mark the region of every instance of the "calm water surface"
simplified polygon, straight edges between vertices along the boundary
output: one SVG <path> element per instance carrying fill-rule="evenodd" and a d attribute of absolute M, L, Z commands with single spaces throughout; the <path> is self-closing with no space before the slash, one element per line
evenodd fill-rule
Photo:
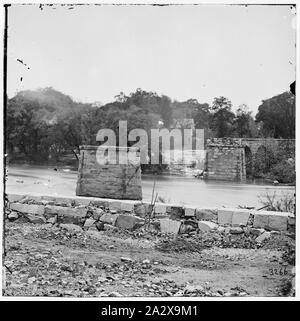
<path fill-rule="evenodd" d="M 225 206 L 228 207 L 242 205 L 258 207 L 262 206 L 259 198 L 267 193 L 279 197 L 283 194 L 291 193 L 295 193 L 295 187 L 285 186 L 275 186 L 262 184 L 246 183 L 237 183 L 217 181 L 208 181 L 192 178 L 186 178 L 170 176 L 161 176 L 156 178 L 156 192 L 167 202 L 188 205 L 215 207 Z M 25 165 L 20 166 L 8 166 L 7 171 L 6 193 L 29 193 L 62 196 L 75 196 L 75 192 L 77 176 L 77 171 L 63 168 L 54 171 L 52 167 Z M 143 200 L 150 200 L 154 181 L 154 176 L 142 176 L 142 182 Z"/>

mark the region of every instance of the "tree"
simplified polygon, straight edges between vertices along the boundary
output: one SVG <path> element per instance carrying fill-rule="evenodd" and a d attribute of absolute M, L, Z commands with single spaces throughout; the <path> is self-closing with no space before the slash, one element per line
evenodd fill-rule
<path fill-rule="evenodd" d="M 67 151 L 72 151 L 77 155 L 74 150 L 78 151 L 79 145 L 83 143 L 90 135 L 89 126 L 86 126 L 87 119 L 93 120 L 93 115 L 89 114 L 95 110 L 88 104 L 82 104 L 74 102 L 70 97 L 51 88 L 47 88 L 34 91 L 24 91 L 20 92 L 14 97 L 8 100 L 7 113 L 7 143 L 9 155 L 14 156 L 16 150 L 19 150 L 18 155 L 27 160 L 36 161 L 46 161 L 51 155 L 57 160 L 61 154 Z"/>
<path fill-rule="evenodd" d="M 164 95 L 158 98 L 158 112 L 161 116 L 163 120 L 165 127 L 169 127 L 171 123 L 172 119 L 172 115 L 171 100 L 170 98 Z"/>
<path fill-rule="evenodd" d="M 165 125 L 167 128 L 171 123 L 172 119 L 172 115 L 171 100 L 170 98 L 164 95 L 160 96 L 153 92 L 148 92 L 139 88 L 135 90 L 137 91 L 131 93 L 127 97 L 122 91 L 119 95 L 115 96 L 116 100 L 115 102 L 106 105 L 101 108 L 107 110 L 112 107 L 115 109 L 115 107 L 128 111 L 131 106 L 135 106 L 142 109 L 144 112 L 149 113 L 159 114 Z"/>
<path fill-rule="evenodd" d="M 231 101 L 229 101 L 226 97 L 220 96 L 222 97 L 218 97 L 214 98 L 213 105 L 212 103 L 211 110 L 212 114 L 210 118 L 210 128 L 214 131 L 216 136 L 219 137 L 225 137 L 230 135 L 231 133 L 232 126 L 235 116 L 233 112 L 231 111 L 232 105 Z"/>
<path fill-rule="evenodd" d="M 21 96 L 17 96 L 8 100 L 6 124 L 6 137 L 8 152 L 10 156 L 14 154 L 15 150 L 18 149 L 21 155 L 27 159 L 37 160 L 44 152 L 44 146 L 41 146 L 40 142 L 43 137 L 47 136 L 47 132 L 48 126 L 41 116 L 40 110 L 42 107 L 38 101 L 31 101 Z"/>
<path fill-rule="evenodd" d="M 265 137 L 284 138 L 295 138 L 295 97 L 292 93 L 288 92 L 283 93 L 261 102 L 263 103 L 259 107 L 256 116 L 256 122 L 262 122 L 262 133 Z"/>
<path fill-rule="evenodd" d="M 249 137 L 249 138 L 253 137 L 257 137 L 258 133 L 255 123 L 255 122 L 251 114 L 252 114 L 247 105 L 243 104 L 238 107 L 236 114 L 236 117 L 234 121 L 234 131 L 237 137 Z"/>
<path fill-rule="evenodd" d="M 194 124 L 195 122 L 195 128 L 204 129 L 210 128 L 209 127 L 210 113 L 209 106 L 207 103 L 203 104 L 200 104 L 198 103 L 195 108 L 195 110 L 193 114 Z"/>

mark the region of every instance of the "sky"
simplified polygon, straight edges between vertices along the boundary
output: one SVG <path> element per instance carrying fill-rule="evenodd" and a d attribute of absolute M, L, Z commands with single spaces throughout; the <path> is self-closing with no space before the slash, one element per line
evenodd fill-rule
<path fill-rule="evenodd" d="M 8 96 L 12 98 L 18 91 L 51 86 L 80 102 L 100 102 L 104 104 L 114 100 L 114 96 L 122 91 L 127 95 L 139 88 L 167 95 L 173 100 L 183 101 L 194 97 L 201 103 L 212 103 L 214 97 L 224 96 L 232 101 L 234 111 L 240 104 L 247 104 L 252 111 L 256 112 L 263 99 L 267 99 L 288 90 L 290 85 L 296 78 L 295 64 L 296 60 L 296 42 L 295 10 L 288 6 L 278 6 L 190 5 L 161 7 L 148 5 L 142 6 L 127 5 L 123 6 L 110 5 L 94 6 L 96 5 L 70 7 L 57 5 L 40 10 L 38 5 L 12 5 L 8 12 L 8 53 L 7 58 Z"/>

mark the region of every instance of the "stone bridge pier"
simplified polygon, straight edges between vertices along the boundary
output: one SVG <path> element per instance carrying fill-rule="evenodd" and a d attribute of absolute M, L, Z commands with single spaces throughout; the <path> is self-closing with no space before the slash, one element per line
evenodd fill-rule
<path fill-rule="evenodd" d="M 235 141 L 231 139 L 213 139 L 207 141 L 206 152 L 206 170 L 205 178 L 212 180 L 244 181 L 246 180 L 245 150 L 239 141 Z"/>
<path fill-rule="evenodd" d="M 76 195 L 81 196 L 87 196 L 105 198 L 120 199 L 141 200 L 142 198 L 141 176 L 140 157 L 140 153 L 138 149 L 133 147 L 101 146 L 95 146 L 87 145 L 80 147 L 80 158 L 76 191 Z M 121 158 L 128 160 L 125 162 L 120 160 Z"/>
<path fill-rule="evenodd" d="M 206 141 L 206 147 L 205 178 L 215 180 L 245 181 L 246 176 L 252 176 L 253 172 L 253 165 L 255 157 L 259 156 L 268 161 L 268 153 L 275 155 L 279 153 L 283 154 L 287 157 L 295 158 L 295 140 L 293 139 L 252 138 L 215 138 Z"/>

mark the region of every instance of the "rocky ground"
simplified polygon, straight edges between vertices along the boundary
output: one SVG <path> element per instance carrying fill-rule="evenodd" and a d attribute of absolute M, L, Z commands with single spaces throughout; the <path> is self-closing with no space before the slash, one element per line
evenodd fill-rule
<path fill-rule="evenodd" d="M 295 242 L 291 235 L 284 233 L 274 233 L 266 240 L 258 244 L 251 235 L 233 235 L 216 230 L 207 232 L 179 235 L 167 235 L 154 230 L 146 232 L 143 227 L 133 231 L 125 231 L 115 228 L 99 231 L 95 228 L 87 230 L 73 224 L 35 224 L 19 221 L 7 222 L 5 228 L 5 277 L 4 296 L 42 296 L 65 297 L 178 297 L 189 296 L 198 297 L 207 296 L 220 297 L 243 296 L 293 296 L 295 253 Z"/>

